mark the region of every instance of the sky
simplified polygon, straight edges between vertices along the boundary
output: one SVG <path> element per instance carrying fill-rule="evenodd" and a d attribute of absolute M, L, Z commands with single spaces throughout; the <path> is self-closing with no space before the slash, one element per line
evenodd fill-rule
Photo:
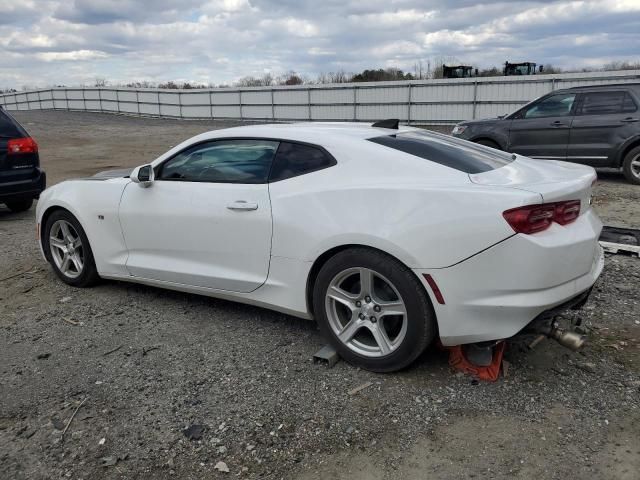
<path fill-rule="evenodd" d="M 482 68 L 510 61 L 528 61 L 565 68 L 598 67 L 612 61 L 640 61 L 640 0 L 475 1 L 467 0 L 168 0 L 141 1 L 122 0 L 0 0 L 0 88 L 18 88 L 57 85 L 92 85 L 98 77 L 115 84 L 137 81 L 165 82 L 169 80 L 228 85 L 245 76 L 277 75 L 292 70 L 311 78 L 322 72 L 340 71 L 357 72 L 367 68 L 397 67 L 410 72 L 418 61 L 435 63 L 441 57 Z"/>

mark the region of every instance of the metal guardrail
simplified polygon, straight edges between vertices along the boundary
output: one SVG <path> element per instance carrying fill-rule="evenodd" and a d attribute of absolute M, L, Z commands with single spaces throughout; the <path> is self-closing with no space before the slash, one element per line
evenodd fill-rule
<path fill-rule="evenodd" d="M 360 83 L 272 87 L 173 90 L 163 89 L 142 89 L 115 87 L 64 87 L 0 94 L 0 105 L 9 110 L 32 110 L 43 109 L 104 112 L 156 117 L 195 119 L 221 119 L 289 121 L 374 121 L 383 118 L 398 118 L 410 124 L 451 124 L 463 120 L 488 117 L 509 113 L 544 93 L 560 88 L 593 84 L 640 82 L 640 70 L 631 71 L 513 77 L 499 77 L 441 80 Z"/>

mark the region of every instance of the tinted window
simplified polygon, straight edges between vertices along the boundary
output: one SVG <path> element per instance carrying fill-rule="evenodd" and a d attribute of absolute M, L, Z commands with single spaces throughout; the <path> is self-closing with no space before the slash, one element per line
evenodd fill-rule
<path fill-rule="evenodd" d="M 609 92 L 596 92 L 583 94 L 583 97 L 581 113 L 584 115 L 612 114 L 635 111 L 635 105 L 632 99 L 626 92 L 615 91 Z"/>
<path fill-rule="evenodd" d="M 172 180 L 227 183 L 263 183 L 267 181 L 272 160 L 278 146 L 278 141 L 270 141 L 243 139 L 236 140 L 224 140 L 201 143 L 178 154 L 163 164 L 158 179 L 163 180 Z"/>
<path fill-rule="evenodd" d="M 447 137 L 425 132 L 411 132 L 394 135 L 371 138 L 370 141 L 452 168 L 471 174 L 484 172 L 499 168 L 513 161 L 512 155 L 465 141 L 455 140 Z"/>
<path fill-rule="evenodd" d="M 550 96 L 534 104 L 525 111 L 523 117 L 526 118 L 538 118 L 547 117 L 566 116 L 570 115 L 576 94 L 572 93 L 568 93 L 566 94 L 559 94 Z"/>
<path fill-rule="evenodd" d="M 307 145 L 281 142 L 275 158 L 270 177 L 270 181 L 277 181 L 315 171 L 331 166 L 335 164 L 335 160 L 322 149 Z"/>
<path fill-rule="evenodd" d="M 625 93 L 625 98 L 624 96 L 622 111 L 625 112 L 634 112 L 638 109 L 633 99 L 629 93 Z"/>
<path fill-rule="evenodd" d="M 23 136 L 21 130 L 14 121 L 11 117 L 2 110 L 0 110 L 0 136 L 5 137 L 18 137 Z"/>

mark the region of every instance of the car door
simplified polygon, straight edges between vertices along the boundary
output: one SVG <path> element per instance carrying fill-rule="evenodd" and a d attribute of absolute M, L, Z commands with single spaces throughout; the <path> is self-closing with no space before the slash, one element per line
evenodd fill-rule
<path fill-rule="evenodd" d="M 576 94 L 571 92 L 552 94 L 547 96 L 517 112 L 512 118 L 509 131 L 509 151 L 533 158 L 565 160 L 570 129 L 573 118 L 573 110 Z"/>
<path fill-rule="evenodd" d="M 593 91 L 580 94 L 578 105 L 570 133 L 570 138 L 567 156 L 568 160 L 586 164 L 596 167 L 614 166 L 614 153 L 621 144 L 636 133 L 639 119 L 638 108 L 632 96 L 626 90 L 619 90 Z"/>
<path fill-rule="evenodd" d="M 278 146 L 278 141 L 254 139 L 226 139 L 203 142 L 186 149 L 154 168 L 155 178 L 148 188 L 140 188 L 140 184 L 130 183 L 124 191 L 119 210 L 120 220 L 128 253 L 127 268 L 132 276 L 172 283 L 238 292 L 251 292 L 264 283 L 268 274 L 272 232 L 271 208 L 267 182 L 272 161 Z"/>

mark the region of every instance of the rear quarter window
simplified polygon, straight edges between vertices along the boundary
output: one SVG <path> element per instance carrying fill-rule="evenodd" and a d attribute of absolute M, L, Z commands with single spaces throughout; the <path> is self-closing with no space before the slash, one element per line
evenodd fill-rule
<path fill-rule="evenodd" d="M 627 112 L 634 112 L 636 108 L 634 101 L 628 93 L 624 91 L 607 91 L 603 92 L 592 92 L 583 94 L 581 115 L 596 115 L 617 114 Z"/>
<path fill-rule="evenodd" d="M 311 145 L 294 143 L 282 141 L 279 146 L 272 167 L 270 175 L 270 181 L 273 182 L 309 173 L 335 165 L 336 163 L 335 159 L 323 149 Z"/>
<path fill-rule="evenodd" d="M 408 132 L 371 138 L 369 141 L 430 161 L 470 174 L 482 173 L 499 168 L 513 161 L 513 155 L 486 147 L 428 132 L 415 132 Z"/>

